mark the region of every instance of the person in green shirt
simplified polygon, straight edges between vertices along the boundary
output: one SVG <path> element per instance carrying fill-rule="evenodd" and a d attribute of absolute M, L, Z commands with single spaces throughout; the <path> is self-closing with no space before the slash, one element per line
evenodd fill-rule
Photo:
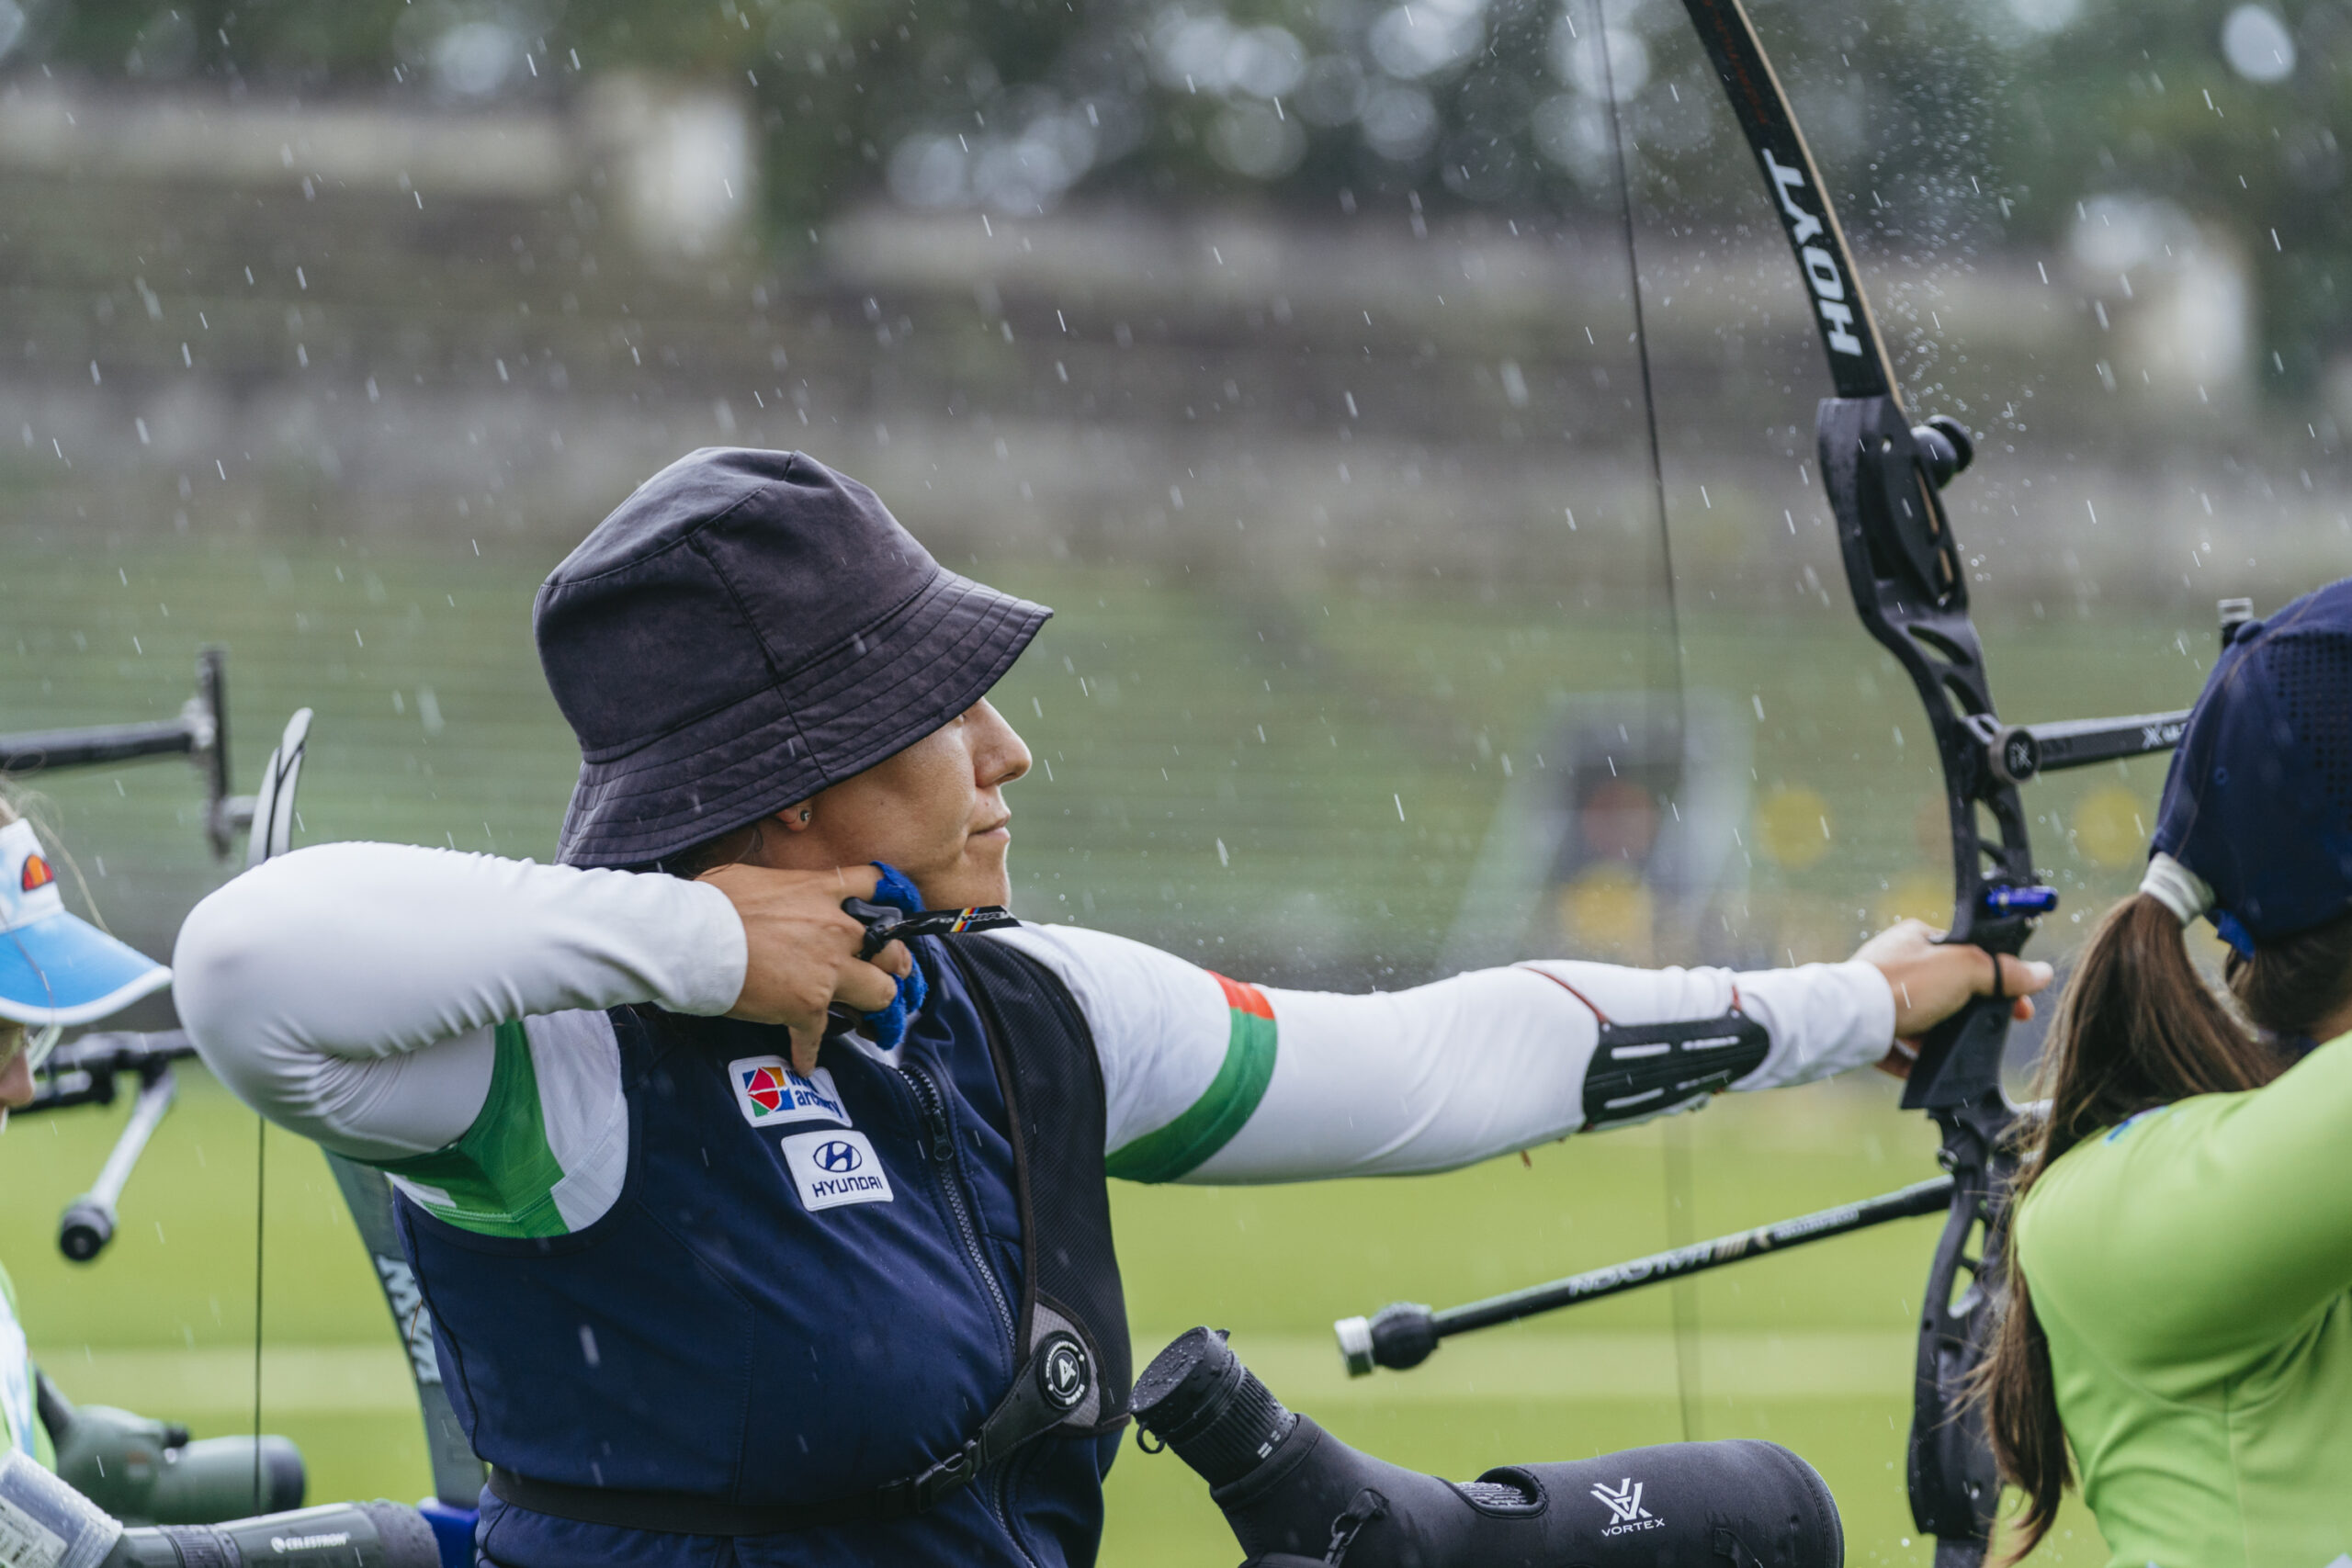
<path fill-rule="evenodd" d="M 2003 1316 L 1982 1386 L 1995 1452 L 2026 1503 L 2007 1561 L 2024 1557 L 2044 1536 L 2075 1475 L 2117 1568 L 2352 1568 L 2352 580 L 2325 587 L 2238 631 L 2215 665 L 2172 765 L 2143 888 L 2108 912 L 2083 952 L 2052 1024 L 2037 1086 L 2048 1108 L 2031 1125 L 2017 1186 Z M 2194 966 L 2183 932 L 2207 915 L 2230 944 L 2224 999 Z"/>

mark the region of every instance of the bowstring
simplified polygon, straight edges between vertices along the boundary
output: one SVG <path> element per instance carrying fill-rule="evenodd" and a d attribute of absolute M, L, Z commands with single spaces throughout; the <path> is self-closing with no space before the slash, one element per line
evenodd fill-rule
<path fill-rule="evenodd" d="M 254 1515 L 264 1513 L 262 1450 L 263 1400 L 262 1367 L 264 1346 L 264 1247 L 266 1203 L 266 1159 L 268 1124 L 266 1119 L 257 1114 L 254 1269 L 254 1298 L 253 1377 L 253 1467 Z"/>
<path fill-rule="evenodd" d="M 1688 750 L 1685 667 L 1651 357 L 1639 274 L 1636 232 L 1624 136 L 1609 45 L 1605 0 L 1591 0 L 1589 11 L 1607 107 L 1611 154 L 1625 243 L 1628 295 L 1642 390 L 1645 436 L 1671 653 L 1672 733 L 1676 749 L 1675 790 L 1679 794 Z M 1694 1441 L 1701 1432 L 1701 1376 L 1696 1281 L 1685 1276 L 1669 1283 L 1678 1399 L 1682 1440 Z M 1677 1250 L 1691 1244 L 1694 1209 L 1690 1153 L 1682 1117 L 1668 1113 L 1660 1122 L 1668 1242 Z M 1645 683 L 1645 700 L 1661 685 L 1655 669 Z"/>

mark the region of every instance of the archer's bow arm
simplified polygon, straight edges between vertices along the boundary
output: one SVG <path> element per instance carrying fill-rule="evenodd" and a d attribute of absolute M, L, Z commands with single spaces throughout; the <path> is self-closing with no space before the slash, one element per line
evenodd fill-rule
<path fill-rule="evenodd" d="M 1893 1033 L 1893 998 L 1876 968 L 1857 963 L 1747 974 L 1709 969 L 1648 971 L 1573 962 L 1475 972 L 1405 991 L 1355 996 L 1253 987 L 1129 939 L 1073 928 L 1027 927 L 989 937 L 1019 945 L 1062 977 L 1086 1016 L 1104 1073 L 1110 1173 L 1139 1180 L 1267 1181 L 1445 1169 L 1561 1137 L 1595 1121 L 1629 1122 L 1724 1087 L 1755 1089 L 1809 1080 L 1878 1060 Z M 575 870 L 402 846 L 340 843 L 280 858 L 219 891 L 191 914 L 178 949 L 181 1007 L 193 1039 L 231 1088 L 277 1122 L 356 1157 L 383 1161 L 444 1148 L 468 1134 L 490 1094 L 499 1025 L 521 1028 L 535 1063 L 550 1147 L 600 1161 L 619 1090 L 606 1007 L 649 1001 L 679 1013 L 722 1013 L 741 991 L 745 943 L 731 905 L 716 889 L 664 876 Z M 1736 998 L 1750 1050 L 1735 1074 L 1693 1093 L 1597 1115 L 1591 1068 L 1604 1015 L 1621 1028 L 1725 1016 Z M 605 1191 L 612 1172 L 584 1184 Z"/>

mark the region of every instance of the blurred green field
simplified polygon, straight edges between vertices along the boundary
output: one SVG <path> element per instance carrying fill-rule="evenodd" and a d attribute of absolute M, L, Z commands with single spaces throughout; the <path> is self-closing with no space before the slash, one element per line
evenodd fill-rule
<path fill-rule="evenodd" d="M 1650 1251 L 1668 1242 L 1663 1133 L 1655 1128 L 1568 1143 L 1444 1177 L 1276 1189 L 1114 1189 L 1138 1360 L 1196 1321 L 1231 1328 L 1238 1349 L 1291 1404 L 1382 1456 L 1461 1478 L 1499 1462 L 1576 1457 L 1683 1436 L 1668 1292 L 1639 1292 L 1446 1347 L 1420 1371 L 1350 1382 L 1339 1370 L 1329 1322 L 1400 1297 L 1444 1303 Z M 53 1246 L 57 1213 L 93 1176 L 121 1118 L 119 1110 L 16 1119 L 0 1140 L 0 1236 L 39 1359 L 72 1397 L 187 1421 L 200 1436 L 253 1429 L 256 1121 L 198 1069 L 129 1190 L 117 1242 L 95 1265 L 66 1264 Z M 1900 1481 L 1914 1309 L 1935 1224 L 1917 1220 L 1717 1273 L 1695 1284 L 1697 1375 L 1690 1393 L 1696 1436 L 1762 1436 L 1795 1448 L 1823 1471 L 1841 1502 L 1855 1562 L 1927 1562 L 1911 1534 Z M 422 1496 L 429 1483 L 407 1369 L 362 1249 L 316 1151 L 270 1133 L 264 1226 L 262 1424 L 296 1438 L 310 1462 L 313 1496 Z M 1859 1083 L 1724 1102 L 1674 1128 L 1691 1152 L 1690 1234 L 1712 1235 L 1902 1184 L 1932 1171 L 1926 1123 L 1894 1110 L 1892 1086 Z M 1106 1562 L 1182 1568 L 1232 1561 L 1234 1548 L 1203 1488 L 1176 1461 L 1127 1450 L 1114 1472 Z M 2061 1537 L 2052 1560 L 2097 1562 Z M 2095 1545 L 2085 1519 L 2064 1525 Z"/>
<path fill-rule="evenodd" d="M 1018 907 L 1151 939 L 1248 977 L 1407 985 L 1435 962 L 1496 811 L 1565 693 L 1691 687 L 1754 716 L 1748 862 L 1724 908 L 1724 945 L 1773 960 L 1836 957 L 1897 910 L 1933 911 L 1946 869 L 1933 766 L 1914 697 L 1839 603 L 1769 624 L 1684 605 L 1678 649 L 1666 605 L 1445 594 L 1364 581 L 1329 588 L 1175 581 L 1125 568 L 1011 561 L 974 569 L 1061 612 L 998 694 L 1041 764 L 1014 792 Z M 1686 1393 L 1696 1436 L 1769 1436 L 1812 1458 L 1838 1493 L 1857 1562 L 1928 1561 L 1911 1534 L 1900 1481 L 1914 1306 L 1935 1227 L 1920 1221 L 1723 1272 L 1697 1285 L 1698 1379 L 1678 1387 L 1668 1294 L 1650 1292 L 1447 1348 L 1418 1372 L 1348 1383 L 1329 1345 L 1329 1321 L 1400 1297 L 1448 1303 L 1667 1246 L 1664 1134 L 1654 1129 L 1582 1141 L 1440 1178 L 1274 1190 L 1118 1190 L 1115 1204 L 1139 1359 L 1193 1322 L 1217 1324 L 1289 1401 L 1385 1457 L 1460 1476 L 1505 1461 L 1571 1457 L 1681 1436 Z M 226 643 L 241 784 L 292 706 L 317 707 L 300 840 L 368 836 L 546 856 L 573 766 L 570 739 L 539 682 L 526 629 L 530 594 L 552 551 L 236 539 L 14 542 L 0 665 L 0 728 L 163 716 L 185 699 L 195 649 Z M 197 1071 L 127 1196 L 119 1240 L 87 1269 L 58 1259 L 55 1215 L 94 1177 L 121 1111 L 17 1120 L 0 1141 L 0 1244 L 39 1354 L 70 1393 L 233 1432 L 253 1423 L 257 1122 Z M 421 1495 L 424 1452 L 401 1352 L 349 1223 L 316 1151 L 270 1134 L 264 1219 L 262 1422 L 301 1441 L 320 1495 Z M 1901 1185 L 1933 1172 L 1927 1123 L 1894 1111 L 1892 1085 L 1854 1082 L 1722 1104 L 1682 1124 L 1694 1174 L 1681 1234 L 1703 1236 Z M 187 906 L 224 874 L 200 848 L 197 784 L 177 763 L 36 782 L 102 916 L 158 953 Z M 2137 712 L 2187 704 L 2212 634 L 2147 612 L 2013 605 L 1990 632 L 1995 679 L 2012 718 Z M 2073 921 L 2126 886 L 2132 818 L 2154 799 L 2160 761 L 2057 780 L 2033 796 L 2038 851 L 2070 898 L 2040 951 L 2063 955 Z M 1114 1475 L 1109 1563 L 1229 1562 L 1235 1551 L 1202 1490 L 1174 1460 L 1127 1452 Z M 2093 1562 L 2096 1536 L 2070 1515 L 2049 1555 Z"/>

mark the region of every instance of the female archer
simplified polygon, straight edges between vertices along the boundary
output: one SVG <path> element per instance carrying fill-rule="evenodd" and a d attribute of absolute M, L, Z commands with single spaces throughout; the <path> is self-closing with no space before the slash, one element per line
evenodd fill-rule
<path fill-rule="evenodd" d="M 2352 1176 L 2342 1149 L 2352 1101 L 2352 579 L 2315 592 L 2240 631 L 2213 669 L 2167 779 L 2148 872 L 2138 893 L 2110 909 L 2089 942 L 2053 1023 L 2039 1087 L 2050 1102 L 2018 1176 L 2006 1316 L 1984 1379 L 1996 1457 L 2027 1500 L 2015 1560 L 2046 1534 L 2075 1469 L 2116 1567 L 2323 1568 L 2352 1550 Z M 2227 1005 L 2193 967 L 2183 928 L 2203 914 L 2230 943 Z"/>
<path fill-rule="evenodd" d="M 1113 934 L 1057 926 L 922 936 L 872 949 L 843 897 L 949 910 L 1007 901 L 1012 786 L 1032 759 L 987 695 L 1049 613 L 941 568 L 865 487 L 797 453 L 706 449 L 655 475 L 588 536 L 541 588 L 534 625 L 544 671 L 582 747 L 582 767 L 553 867 L 389 844 L 322 844 L 270 861 L 199 905 L 175 949 L 180 1013 L 204 1057 L 236 1092 L 280 1123 L 388 1172 L 453 1404 L 490 1473 L 480 1558 L 503 1568 L 1091 1564 L 1128 1390 L 1129 1348 L 1104 1180 L 1257 1182 L 1438 1169 L 1701 1101 L 1715 1088 L 1766 1089 L 1870 1065 L 1979 992 L 2040 990 L 2048 967 L 1930 942 L 1923 927 L 1897 928 L 1846 964 L 1736 975 L 1564 963 L 1486 970 L 1397 993 L 1349 996 L 1256 987 Z M 1593 1072 L 1603 1010 L 1621 1021 L 1691 1025 L 1712 1057 L 1660 1052 L 1634 1069 Z"/>

